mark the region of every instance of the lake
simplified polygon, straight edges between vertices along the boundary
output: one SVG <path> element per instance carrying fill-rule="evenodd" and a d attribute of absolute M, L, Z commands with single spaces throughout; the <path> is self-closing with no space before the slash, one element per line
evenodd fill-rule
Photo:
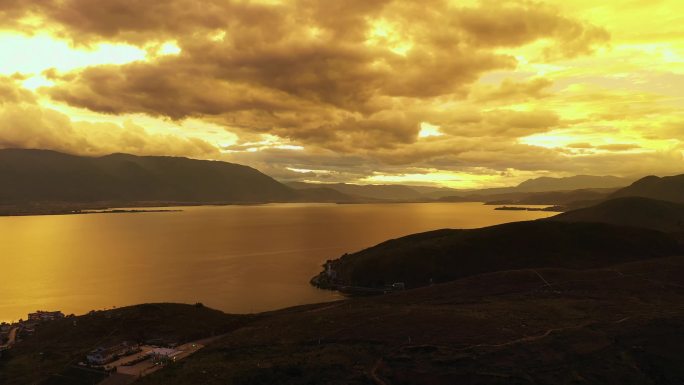
<path fill-rule="evenodd" d="M 480 203 L 406 203 L 402 204 L 276 204 L 249 206 L 214 206 L 182 207 L 180 212 L 168 212 L 0 217 L 0 321 L 25 319 L 28 312 L 38 310 L 61 310 L 66 313 L 82 314 L 88 311 L 148 302 L 201 302 L 208 306 L 232 313 L 251 313 L 297 305 L 339 299 L 339 294 L 310 287 L 309 279 L 320 271 L 323 262 L 376 244 L 385 240 L 413 233 L 442 228 L 474 228 L 507 222 L 542 218 L 555 214 L 550 212 L 500 211 Z"/>

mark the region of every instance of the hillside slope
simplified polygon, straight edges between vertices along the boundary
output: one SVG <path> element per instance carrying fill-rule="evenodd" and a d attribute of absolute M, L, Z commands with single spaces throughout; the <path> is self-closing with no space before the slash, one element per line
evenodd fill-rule
<path fill-rule="evenodd" d="M 684 380 L 684 357 L 680 351 L 684 340 L 684 256 L 646 260 L 585 270 L 547 269 L 499 271 L 385 296 L 354 298 L 330 303 L 307 305 L 250 316 L 231 316 L 193 305 L 149 304 L 101 312 L 44 324 L 0 361 L 0 383 L 10 385 L 31 383 L 81 385 L 96 383 L 71 368 L 91 347 L 128 340 L 141 342 L 151 338 L 182 342 L 221 333 L 228 333 L 194 355 L 136 381 L 136 385 L 215 384 L 261 385 L 282 384 L 421 384 L 430 385 L 465 384 L 495 385 L 524 384 L 681 384 Z"/>
<path fill-rule="evenodd" d="M 684 204 L 638 197 L 626 197 L 608 200 L 595 206 L 562 213 L 546 220 L 552 221 L 575 222 L 596 222 L 647 228 L 668 232 L 684 232 Z"/>
<path fill-rule="evenodd" d="M 529 384 L 678 384 L 684 381 L 684 358 L 681 353 L 684 336 L 680 331 L 684 321 L 684 257 L 673 257 L 582 271 L 555 269 L 505 271 L 476 276 L 444 284 L 382 296 L 359 298 L 328 304 L 312 305 L 271 313 L 234 332 L 183 362 L 141 379 L 139 384 L 269 384 L 416 384 L 435 385 L 468 384 L 492 385 Z"/>
<path fill-rule="evenodd" d="M 624 188 L 617 191 L 611 195 L 611 198 L 628 197 L 642 197 L 675 202 L 684 203 L 684 174 L 665 177 L 650 176 L 643 178 Z"/>
<path fill-rule="evenodd" d="M 316 285 L 329 288 L 344 286 L 377 287 L 402 281 L 408 288 L 428 285 L 432 282 L 444 282 L 487 272 L 515 269 L 551 267 L 580 269 L 597 267 L 636 260 L 677 254 L 681 251 L 677 241 L 666 234 L 652 230 L 595 223 L 569 223 L 554 221 L 531 221 L 511 223 L 473 230 L 439 230 L 397 238 L 329 262 L 332 273 L 325 271 L 311 281 Z"/>
<path fill-rule="evenodd" d="M 296 199 L 296 192 L 251 167 L 223 162 L 197 160 L 185 158 L 148 156 L 142 157 L 124 154 L 116 154 L 95 158 L 74 156 L 46 150 L 21 150 L 5 149 L 0 152 L 0 203 L 49 202 L 94 202 L 101 201 L 124 202 L 146 201 L 165 202 L 260 202 L 291 201 Z"/>

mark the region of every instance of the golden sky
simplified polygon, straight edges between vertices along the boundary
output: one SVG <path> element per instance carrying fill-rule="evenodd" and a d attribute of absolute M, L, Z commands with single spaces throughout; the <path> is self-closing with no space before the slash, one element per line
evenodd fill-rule
<path fill-rule="evenodd" d="M 510 185 L 531 177 L 583 174 L 633 176 L 682 173 L 684 147 L 684 2 L 677 0 L 560 1 L 496 0 L 449 1 L 349 0 L 236 1 L 218 0 L 0 0 L 0 147 L 42 148 L 86 155 L 124 152 L 142 155 L 173 155 L 223 160 L 251 165 L 279 179 L 327 182 L 437 184 L 463 188 Z"/>

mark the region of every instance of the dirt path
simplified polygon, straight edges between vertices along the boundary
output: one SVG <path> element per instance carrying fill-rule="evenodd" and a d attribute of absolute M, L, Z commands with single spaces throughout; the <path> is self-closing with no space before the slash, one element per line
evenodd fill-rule
<path fill-rule="evenodd" d="M 557 328 L 551 328 L 540 334 L 529 336 L 527 336 L 504 342 L 495 344 L 476 344 L 456 349 L 456 351 L 465 351 L 480 348 L 501 348 L 523 343 L 529 343 L 543 339 L 554 333 L 583 328 L 591 325 L 601 323 L 598 321 L 587 321 L 576 325 Z M 384 362 L 384 358 L 379 358 L 375 363 L 369 372 L 370 379 L 377 385 L 390 385 L 386 380 L 379 376 L 377 372 Z M 620 324 L 633 318 L 631 315 L 608 323 Z M 427 345 L 404 345 L 397 348 L 393 351 L 406 348 L 426 346 Z M 441 346 L 429 345 L 439 348 L 439 347 L 452 348 L 448 346 Z"/>
<path fill-rule="evenodd" d="M 4 345 L 0 346 L 0 348 L 5 348 L 9 349 L 10 348 L 14 345 L 16 341 L 16 337 L 19 329 L 18 327 L 13 327 L 10 331 L 8 335 L 8 342 Z"/>
<path fill-rule="evenodd" d="M 376 362 L 369 373 L 370 376 L 373 381 L 378 385 L 390 385 L 390 384 L 380 377 L 377 373 L 377 372 L 379 368 L 383 363 L 384 362 L 382 358 L 381 358 L 376 361 Z"/>

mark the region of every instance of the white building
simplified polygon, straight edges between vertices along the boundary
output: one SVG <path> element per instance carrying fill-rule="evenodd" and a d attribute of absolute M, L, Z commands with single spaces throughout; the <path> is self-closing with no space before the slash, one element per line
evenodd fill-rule
<path fill-rule="evenodd" d="M 129 344 L 125 342 L 118 345 L 107 347 L 99 347 L 88 354 L 86 358 L 91 365 L 101 366 L 116 360 L 118 358 L 133 354 L 140 351 L 138 344 Z"/>
<path fill-rule="evenodd" d="M 148 353 L 154 363 L 166 363 L 171 362 L 176 360 L 177 356 L 183 352 L 177 350 L 166 348 L 155 348 Z"/>
<path fill-rule="evenodd" d="M 66 316 L 60 311 L 44 311 L 38 310 L 37 312 L 28 314 L 28 321 L 50 321 L 63 318 Z"/>

